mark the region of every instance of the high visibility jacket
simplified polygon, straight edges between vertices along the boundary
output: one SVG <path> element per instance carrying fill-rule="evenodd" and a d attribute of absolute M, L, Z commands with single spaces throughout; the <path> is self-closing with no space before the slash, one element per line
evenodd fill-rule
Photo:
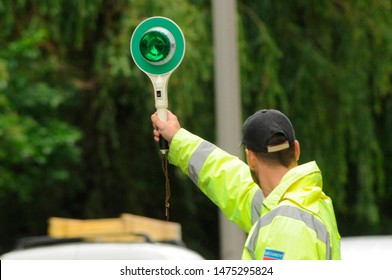
<path fill-rule="evenodd" d="M 323 193 L 321 172 L 314 161 L 294 168 L 284 175 L 278 186 L 265 198 L 260 188 L 252 179 L 249 168 L 243 161 L 184 129 L 180 129 L 172 140 L 169 151 L 169 162 L 181 168 L 204 193 L 220 208 L 227 218 L 242 228 L 248 235 L 242 257 L 244 259 L 340 259 L 340 238 L 331 199 Z"/>

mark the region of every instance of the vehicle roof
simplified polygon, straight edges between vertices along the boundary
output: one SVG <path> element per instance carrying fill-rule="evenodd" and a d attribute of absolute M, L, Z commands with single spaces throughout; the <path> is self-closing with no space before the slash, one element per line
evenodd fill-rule
<path fill-rule="evenodd" d="M 30 248 L 12 251 L 1 256 L 0 259 L 38 260 L 124 260 L 200 260 L 204 258 L 197 253 L 184 247 L 170 244 L 158 243 L 95 243 L 80 242 L 76 243 L 72 243 L 44 246 Z"/>
<path fill-rule="evenodd" d="M 341 237 L 341 254 L 342 260 L 348 260 L 363 259 L 367 257 L 382 258 L 390 258 L 392 255 L 392 235 L 379 235 L 377 236 L 367 236 L 345 237 Z"/>

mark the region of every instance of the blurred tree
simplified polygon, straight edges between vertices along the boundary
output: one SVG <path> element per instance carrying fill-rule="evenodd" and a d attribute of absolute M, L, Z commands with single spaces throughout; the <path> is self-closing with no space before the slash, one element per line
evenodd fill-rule
<path fill-rule="evenodd" d="M 214 143 L 213 64 L 210 0 L 141 1 L 137 0 L 101 1 L 70 0 L 66 1 L 0 0 L 0 208 L 8 210 L 1 213 L 0 251 L 9 250 L 18 236 L 45 234 L 47 217 L 54 216 L 85 218 L 112 217 L 127 212 L 158 218 L 164 218 L 164 182 L 158 148 L 152 138 L 150 116 L 154 111 L 152 86 L 147 76 L 134 65 L 129 54 L 129 41 L 133 30 L 144 18 L 157 15 L 169 17 L 180 25 L 186 38 L 186 54 L 182 63 L 172 76 L 169 85 L 169 106 L 179 116 L 182 126 Z M 392 9 L 389 0 L 316 1 L 262 1 L 240 0 L 238 4 L 239 10 L 243 111 L 245 117 L 261 107 L 275 107 L 287 113 L 297 128 L 297 137 L 302 144 L 302 161 L 316 159 L 324 173 L 325 190 L 334 200 L 342 234 L 390 233 L 392 228 L 392 190 L 387 183 L 392 181 L 388 157 L 392 152 L 392 135 L 387 130 L 392 127 Z M 176 168 L 170 168 L 172 191 L 171 219 L 182 224 L 185 242 L 208 258 L 218 258 L 217 212 L 215 207 Z"/>
<path fill-rule="evenodd" d="M 127 212 L 160 218 L 164 218 L 164 183 L 158 147 L 152 139 L 150 116 L 155 110 L 151 82 L 133 63 L 129 53 L 129 42 L 133 29 L 146 17 L 157 15 L 166 16 L 180 23 L 186 37 L 187 48 L 198 51 L 188 52 L 178 71 L 172 75 L 169 85 L 170 104 L 181 117 L 185 126 L 212 140 L 214 131 L 204 129 L 213 125 L 213 100 L 211 75 L 212 69 L 212 50 L 209 24 L 210 18 L 208 1 L 98 1 L 52 1 L 42 2 L 23 0 L 14 3 L 10 1 L 0 1 L 1 33 L 1 53 L 2 93 L 4 102 L 33 123 L 43 120 L 51 125 L 43 136 L 34 130 L 23 138 L 28 144 L 35 138 L 42 149 L 50 149 L 57 155 L 52 159 L 37 153 L 30 156 L 37 161 L 38 154 L 49 167 L 54 167 L 54 160 L 58 160 L 62 171 L 75 172 L 65 174 L 63 191 L 44 195 L 38 205 L 35 195 L 44 177 L 48 186 L 57 188 L 58 182 L 48 179 L 54 171 L 45 165 L 37 170 L 28 162 L 24 162 L 27 171 L 36 170 L 36 173 L 24 173 L 24 178 L 29 181 L 31 193 L 16 179 L 21 173 L 13 172 L 9 178 L 32 203 L 28 207 L 5 191 L 0 190 L 5 204 L 13 198 L 18 203 L 12 207 L 22 217 L 16 220 L 4 211 L 2 219 L 9 229 L 2 233 L 3 250 L 10 249 L 13 244 L 7 243 L 18 235 L 45 234 L 46 218 L 55 215 L 83 218 L 111 217 Z M 184 238 L 189 247 L 196 248 L 207 257 L 217 258 L 217 229 L 209 226 L 216 223 L 216 209 L 193 187 L 191 182 L 176 170 L 170 170 L 172 179 L 172 219 L 183 223 Z M 14 120 L 12 127 L 20 127 L 23 132 L 26 126 L 21 117 Z M 56 138 L 56 146 L 48 146 L 47 142 L 52 143 L 56 129 L 63 133 Z M 12 161 L 12 154 L 5 148 L 4 161 Z M 30 207 L 34 209 L 30 222 L 26 225 L 25 213 L 31 213 Z M 8 119 L 14 115 L 9 109 L 1 115 Z M 69 150 L 63 155 L 61 149 L 63 142 Z M 190 215 L 196 220 L 192 223 L 186 223 Z M 48 203 L 58 205 L 49 208 Z M 25 147 L 16 148 L 18 153 Z M 195 119 L 196 111 L 199 117 Z"/>
<path fill-rule="evenodd" d="M 243 24 L 243 37 L 249 43 L 243 45 L 242 72 L 245 81 L 243 95 L 246 115 L 261 107 L 278 107 L 288 114 L 297 127 L 297 137 L 302 145 L 302 161 L 316 159 L 324 174 L 324 189 L 334 200 L 342 234 L 391 233 L 391 208 L 380 207 L 392 199 L 392 191 L 387 182 L 391 181 L 389 157 L 391 148 L 385 139 L 390 137 L 388 131 L 392 111 L 388 110 L 392 103 L 392 11 L 391 2 L 386 0 L 371 1 L 324 1 L 311 2 L 305 1 L 288 2 L 278 1 L 241 1 L 239 8 Z"/>
<path fill-rule="evenodd" d="M 80 162 L 80 150 L 75 143 L 81 138 L 81 132 L 67 123 L 63 117 L 63 105 L 73 94 L 62 86 L 61 77 L 56 71 L 59 67 L 57 59 L 45 50 L 45 44 L 49 38 L 46 30 L 32 23 L 22 30 L 18 37 L 10 30 L 9 34 L 1 32 L 0 59 L 0 204 L 1 210 L 0 217 L 4 230 L 0 232 L 1 244 L 0 249 L 9 249 L 16 237 L 45 231 L 47 218 L 54 210 L 63 213 L 81 210 L 68 204 L 74 197 L 77 190 L 83 186 L 77 175 Z"/>

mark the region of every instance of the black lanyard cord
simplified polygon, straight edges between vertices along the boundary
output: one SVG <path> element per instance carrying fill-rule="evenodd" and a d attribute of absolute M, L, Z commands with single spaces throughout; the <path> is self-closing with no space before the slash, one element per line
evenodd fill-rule
<path fill-rule="evenodd" d="M 166 191 L 165 198 L 165 215 L 167 220 L 169 220 L 170 196 L 170 184 L 168 170 L 168 161 L 167 154 L 162 154 L 162 168 L 165 178 L 165 193 Z"/>

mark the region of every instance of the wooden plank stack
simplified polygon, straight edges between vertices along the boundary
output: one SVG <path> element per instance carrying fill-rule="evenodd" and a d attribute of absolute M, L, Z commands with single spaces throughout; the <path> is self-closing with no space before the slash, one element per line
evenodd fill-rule
<path fill-rule="evenodd" d="M 169 242 L 182 243 L 181 225 L 175 222 L 171 222 L 125 213 L 118 218 L 96 219 L 85 219 L 87 220 L 53 217 L 49 218 L 48 236 L 61 239 L 68 238 L 82 238 L 88 241 L 105 242 L 131 242 L 145 240 L 146 237 L 153 241 L 160 242 Z"/>

